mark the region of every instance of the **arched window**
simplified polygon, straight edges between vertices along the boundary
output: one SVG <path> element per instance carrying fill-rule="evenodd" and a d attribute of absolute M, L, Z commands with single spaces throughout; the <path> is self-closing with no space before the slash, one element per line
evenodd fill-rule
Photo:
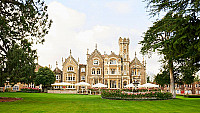
<path fill-rule="evenodd" d="M 95 69 L 92 69 L 92 74 L 95 74 Z"/>
<path fill-rule="evenodd" d="M 110 60 L 110 64 L 116 64 L 116 60 L 115 59 L 111 59 L 113 60 Z"/>
<path fill-rule="evenodd" d="M 101 73 L 100 69 L 97 69 L 97 74 L 101 74 L 100 71 Z"/>
<path fill-rule="evenodd" d="M 125 80 L 123 83 L 124 87 L 128 84 L 127 83 Z"/>

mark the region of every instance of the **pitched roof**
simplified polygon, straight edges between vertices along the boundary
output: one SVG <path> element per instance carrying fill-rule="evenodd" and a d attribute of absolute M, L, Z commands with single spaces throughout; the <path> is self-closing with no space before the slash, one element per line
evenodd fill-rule
<path fill-rule="evenodd" d="M 100 52 L 96 49 L 91 53 L 91 54 L 88 59 L 91 59 L 95 54 L 99 56 L 99 57 L 103 59 L 103 57 Z"/>
<path fill-rule="evenodd" d="M 142 66 L 144 65 L 139 61 L 137 57 L 136 57 L 129 63 L 131 64 L 135 64 L 135 63 L 139 65 L 143 65 Z"/>
<path fill-rule="evenodd" d="M 71 59 L 72 60 L 76 63 L 77 66 L 78 64 L 78 62 L 74 59 L 72 55 L 70 53 L 69 57 L 64 61 L 66 62 Z"/>
<path fill-rule="evenodd" d="M 62 74 L 62 71 L 57 67 L 56 67 L 53 72 L 55 73 Z"/>

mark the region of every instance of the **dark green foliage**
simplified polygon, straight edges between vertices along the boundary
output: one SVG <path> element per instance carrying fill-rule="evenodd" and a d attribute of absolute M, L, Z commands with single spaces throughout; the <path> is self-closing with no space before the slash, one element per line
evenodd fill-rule
<path fill-rule="evenodd" d="M 44 67 L 44 69 L 42 66 L 36 74 L 35 84 L 37 85 L 42 84 L 44 88 L 45 87 L 46 88 L 48 86 L 52 86 L 50 85 L 54 83 L 56 78 L 55 77 L 54 72 L 49 69 L 48 67 Z"/>
<path fill-rule="evenodd" d="M 200 40 L 199 42 L 200 36 L 200 0 L 146 0 L 144 1 L 148 2 L 147 8 L 149 9 L 150 15 L 154 17 L 154 16 L 165 13 L 165 16 L 153 23 L 153 26 L 148 29 L 145 33 L 144 39 L 139 43 L 143 45 L 142 46 L 141 53 L 146 54 L 157 51 L 164 56 L 164 57 L 163 61 L 168 63 L 169 67 L 171 84 L 171 89 L 172 87 L 174 94 L 174 82 L 173 77 L 174 79 L 173 71 L 171 70 L 179 70 L 180 75 L 181 75 L 185 76 L 182 78 L 193 79 L 190 77 L 200 69 Z M 189 71 L 185 71 L 185 69 L 190 69 L 190 73 Z"/>
<path fill-rule="evenodd" d="M 161 73 L 157 74 L 157 76 L 155 78 L 155 82 L 160 85 L 162 86 L 160 87 L 164 87 L 164 85 L 170 84 L 170 80 L 169 73 L 168 71 L 164 71 Z"/>
<path fill-rule="evenodd" d="M 44 42 L 44 36 L 47 34 L 52 22 L 52 21 L 48 19 L 47 8 L 43 1 L 39 0 L 1 0 L 0 3 L 0 79 L 1 85 L 0 83 L 1 86 L 4 81 L 5 83 L 5 79 L 8 75 L 12 77 L 11 78 L 10 80 L 14 82 L 18 82 L 22 81 L 26 83 L 31 81 L 26 79 L 28 76 L 33 75 L 32 71 L 34 66 L 32 58 L 28 59 L 30 58 L 25 59 L 25 58 L 28 53 L 30 57 L 33 51 L 35 50 L 32 51 L 30 47 L 33 42 L 40 43 Z M 22 63 L 25 63 L 25 68 Z M 16 73 L 16 77 L 15 78 L 14 73 Z M 23 77 L 22 74 L 26 74 Z M 21 70 L 25 70 L 21 72 L 20 73 Z M 20 52 L 19 56 L 18 52 Z M 13 58 L 12 62 L 11 58 Z M 11 66 L 11 68 L 9 67 L 7 66 Z M 30 64 L 27 63 L 29 62 Z"/>
<path fill-rule="evenodd" d="M 184 97 L 191 98 L 200 98 L 200 95 L 184 95 Z"/>
<path fill-rule="evenodd" d="M 37 57 L 36 52 L 36 50 L 32 50 L 31 48 L 31 44 L 26 40 L 24 40 L 21 42 L 21 46 L 20 46 L 17 44 L 16 44 L 10 49 L 9 50 L 7 54 L 6 69 L 7 74 L 10 79 L 10 83 L 14 83 L 14 84 L 18 82 L 27 83 L 31 83 L 35 77 L 35 72 L 34 72 L 36 64 L 34 62 Z"/>

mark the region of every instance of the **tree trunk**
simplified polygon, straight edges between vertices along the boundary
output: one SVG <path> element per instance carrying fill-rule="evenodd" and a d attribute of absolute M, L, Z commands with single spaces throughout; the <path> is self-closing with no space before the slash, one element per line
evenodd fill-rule
<path fill-rule="evenodd" d="M 170 58 L 169 60 L 169 64 L 170 78 L 170 93 L 172 93 L 172 98 L 176 98 L 175 85 L 174 81 L 173 68 L 173 62 Z"/>

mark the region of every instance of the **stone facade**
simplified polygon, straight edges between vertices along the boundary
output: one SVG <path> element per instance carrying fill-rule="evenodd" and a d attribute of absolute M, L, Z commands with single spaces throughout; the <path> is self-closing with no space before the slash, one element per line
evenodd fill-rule
<path fill-rule="evenodd" d="M 64 82 L 73 84 L 72 86 L 65 88 L 68 89 L 77 89 L 74 84 L 78 83 L 79 82 L 86 82 L 92 85 L 99 83 L 102 83 L 108 85 L 108 88 L 113 89 L 118 89 L 123 88 L 128 84 L 133 83 L 137 85 L 140 84 L 145 84 L 146 82 L 146 63 L 144 63 L 144 58 L 142 64 L 135 55 L 135 57 L 130 63 L 129 52 L 129 46 L 130 42 L 129 38 L 121 38 L 120 36 L 119 41 L 119 53 L 118 55 L 111 51 L 111 54 L 102 54 L 98 51 L 97 46 L 97 44 L 95 49 L 90 55 L 88 49 L 86 54 L 87 60 L 87 64 L 79 64 L 79 59 L 78 62 L 75 60 L 71 54 L 71 50 L 70 49 L 70 54 L 68 58 L 63 62 L 62 67 L 63 65 L 62 74 L 59 75 L 62 76 L 62 80 L 56 82 Z"/>

